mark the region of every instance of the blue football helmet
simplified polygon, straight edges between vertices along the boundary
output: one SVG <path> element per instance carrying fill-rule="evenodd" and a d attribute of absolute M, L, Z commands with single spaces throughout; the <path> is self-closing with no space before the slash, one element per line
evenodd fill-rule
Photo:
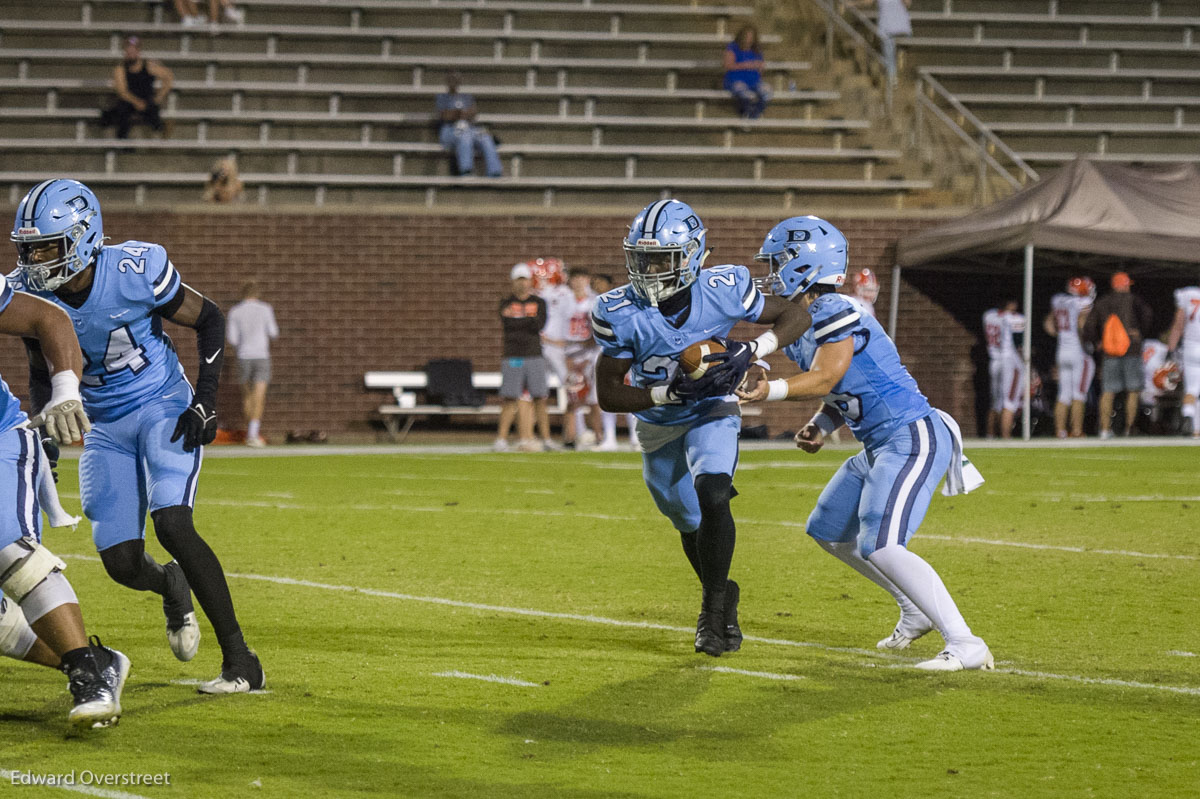
<path fill-rule="evenodd" d="M 90 189 L 78 181 L 66 179 L 51 179 L 38 184 L 23 198 L 18 207 L 11 236 L 18 250 L 18 265 L 22 270 L 27 288 L 36 291 L 54 291 L 91 263 L 103 244 L 103 228 L 99 200 Z M 48 243 L 58 243 L 58 254 L 53 260 L 34 262 L 32 253 Z"/>
<path fill-rule="evenodd" d="M 770 271 L 759 287 L 775 295 L 791 299 L 810 290 L 814 285 L 821 284 L 840 286 L 845 282 L 848 258 L 848 243 L 843 234 L 835 227 L 826 221 L 814 216 L 790 218 L 776 225 L 767 235 L 754 260 L 769 263 Z"/>
<path fill-rule="evenodd" d="M 667 298 L 690 286 L 696 279 L 707 255 L 705 227 L 693 209 L 682 201 L 668 199 L 651 203 L 635 217 L 623 245 L 631 284 L 635 291 L 655 306 Z"/>

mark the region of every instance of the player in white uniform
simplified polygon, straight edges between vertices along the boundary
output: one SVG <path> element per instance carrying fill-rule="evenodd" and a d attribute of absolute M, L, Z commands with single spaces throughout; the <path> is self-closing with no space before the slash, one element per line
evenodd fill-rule
<path fill-rule="evenodd" d="M 565 386 L 567 379 L 566 348 L 566 336 L 573 299 L 571 291 L 566 285 L 566 276 L 563 263 L 560 259 L 538 257 L 527 262 L 532 274 L 533 293 L 546 302 L 547 321 L 542 331 L 542 352 L 551 373 L 557 377 L 559 384 Z M 536 419 L 540 429 L 549 430 L 548 416 L 544 419 Z M 553 442 L 547 440 L 543 443 L 549 448 L 558 448 Z M 564 422 L 564 439 L 568 425 Z"/>
<path fill-rule="evenodd" d="M 1093 304 L 1096 291 L 1094 282 L 1088 277 L 1076 277 L 1067 282 L 1067 292 L 1055 294 L 1051 300 L 1051 310 L 1045 318 L 1043 326 L 1047 334 L 1057 339 L 1056 362 L 1058 373 L 1058 392 L 1054 415 L 1056 436 L 1067 439 L 1069 420 L 1071 437 L 1081 437 L 1086 400 L 1095 372 L 1095 362 L 1084 350 L 1080 333 Z"/>
<path fill-rule="evenodd" d="M 1016 336 L 1025 332 L 1026 318 L 1017 309 L 1018 305 L 1015 300 L 1010 300 L 1000 309 L 990 309 L 982 316 L 989 358 L 989 370 L 991 390 L 991 403 L 987 420 L 987 437 L 995 438 L 998 422 L 1000 437 L 1011 438 L 1016 411 L 1022 407 L 1024 366 L 1023 359 L 1016 346 Z"/>
<path fill-rule="evenodd" d="M 1200 286 L 1193 286 L 1175 290 L 1176 312 L 1167 343 L 1168 349 L 1174 352 L 1182 340 L 1182 345 L 1178 353 L 1178 358 L 1182 368 L 1184 388 L 1182 411 L 1184 418 L 1190 421 L 1193 438 L 1200 439 L 1200 416 L 1197 405 L 1197 398 L 1200 393 Z"/>
<path fill-rule="evenodd" d="M 595 368 L 600 351 L 593 338 L 591 324 L 591 315 L 597 298 L 590 288 L 590 276 L 586 270 L 573 268 L 570 273 L 569 284 L 571 299 L 564 338 L 567 373 L 568 418 L 564 424 L 564 442 L 575 441 L 577 450 L 596 445 L 603 435 L 595 383 Z M 584 424 L 585 415 L 591 426 L 590 431 Z"/>
<path fill-rule="evenodd" d="M 874 306 L 879 294 L 879 284 L 876 276 L 870 269 L 862 268 L 853 279 L 854 297 L 858 299 L 860 305 L 873 317 L 877 316 Z"/>

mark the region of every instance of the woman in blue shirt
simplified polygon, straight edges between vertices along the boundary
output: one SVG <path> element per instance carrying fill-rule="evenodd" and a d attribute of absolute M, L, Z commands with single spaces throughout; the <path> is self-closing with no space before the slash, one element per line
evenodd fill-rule
<path fill-rule="evenodd" d="M 725 69 L 724 88 L 732 93 L 740 116 L 749 119 L 756 119 L 761 116 L 770 98 L 770 92 L 761 79 L 763 56 L 758 43 L 758 31 L 753 25 L 746 25 L 739 30 L 734 40 L 727 45 L 722 63 Z"/>

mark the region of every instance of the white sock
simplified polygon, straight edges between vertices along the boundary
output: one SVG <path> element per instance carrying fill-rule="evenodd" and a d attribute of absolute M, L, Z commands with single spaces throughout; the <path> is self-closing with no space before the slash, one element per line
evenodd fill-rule
<path fill-rule="evenodd" d="M 259 436 L 260 426 L 260 420 L 249 420 L 247 431 L 247 438 L 253 440 Z"/>
<path fill-rule="evenodd" d="M 1191 419 L 1191 426 L 1193 433 L 1200 433 L 1200 414 L 1197 413 L 1197 403 L 1194 402 L 1190 403 L 1186 403 L 1181 406 L 1181 412 L 1184 417 Z"/>
<path fill-rule="evenodd" d="M 875 551 L 869 556 L 869 560 L 882 574 L 893 582 L 934 624 L 945 640 L 948 648 L 959 646 L 975 646 L 983 643 L 969 628 L 937 572 L 919 556 L 898 545 L 891 545 Z"/>
<path fill-rule="evenodd" d="M 616 414 L 609 412 L 601 412 L 603 432 L 603 440 L 607 443 L 616 443 Z"/>
<path fill-rule="evenodd" d="M 626 415 L 626 421 L 631 444 L 637 446 L 639 442 L 636 426 L 636 416 L 631 413 Z"/>
<path fill-rule="evenodd" d="M 586 407 L 581 406 L 575 409 L 574 414 L 574 420 L 576 439 L 577 440 L 582 436 L 586 428 L 585 417 L 587 411 Z"/>
<path fill-rule="evenodd" d="M 867 578 L 884 589 L 895 599 L 901 610 L 901 625 L 908 621 L 914 626 L 919 622 L 929 620 L 923 619 L 924 615 L 902 591 L 870 562 L 862 557 L 857 542 L 829 542 L 814 539 L 822 549 L 836 557 Z"/>

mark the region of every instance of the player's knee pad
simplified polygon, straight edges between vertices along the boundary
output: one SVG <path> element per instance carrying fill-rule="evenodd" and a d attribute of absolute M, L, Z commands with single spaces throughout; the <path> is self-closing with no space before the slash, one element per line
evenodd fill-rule
<path fill-rule="evenodd" d="M 32 630 L 18 605 L 7 598 L 0 596 L 0 655 L 19 660 L 24 659 L 38 638 Z"/>
<path fill-rule="evenodd" d="M 59 572 L 66 568 L 66 564 L 33 538 L 22 538 L 0 549 L 0 589 L 19 604 L 52 574 Z"/>
<path fill-rule="evenodd" d="M 78 599 L 72 587 L 65 577 L 60 572 L 54 571 L 20 602 L 21 610 L 26 619 L 31 625 L 47 614 L 61 606 L 69 604 L 78 604 Z"/>
<path fill-rule="evenodd" d="M 695 480 L 695 488 L 698 500 L 702 513 L 720 510 L 728 506 L 729 502 L 736 494 L 732 486 L 732 479 L 731 475 L 721 473 L 713 474 L 706 473 L 698 476 Z"/>
<path fill-rule="evenodd" d="M 192 542 L 198 535 L 194 526 L 192 509 L 185 505 L 177 505 L 156 510 L 151 514 L 154 525 L 156 536 L 164 548 L 174 556 L 178 557 L 177 550 Z"/>

